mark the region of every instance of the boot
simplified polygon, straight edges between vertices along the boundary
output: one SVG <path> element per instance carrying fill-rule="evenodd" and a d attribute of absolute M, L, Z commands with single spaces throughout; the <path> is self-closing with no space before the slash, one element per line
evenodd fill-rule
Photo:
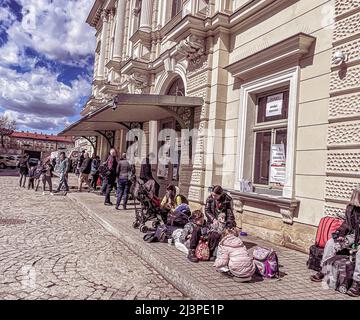
<path fill-rule="evenodd" d="M 317 274 L 311 276 L 310 279 L 312 281 L 317 282 L 321 282 L 325 275 L 321 272 L 320 272 L 316 273 Z"/>
<path fill-rule="evenodd" d="M 197 262 L 200 260 L 196 257 L 195 252 L 195 251 L 196 250 L 192 249 L 190 251 L 189 249 L 188 259 L 189 261 L 193 262 Z"/>
<path fill-rule="evenodd" d="M 356 281 L 353 281 L 352 285 L 348 291 L 347 292 L 348 295 L 352 297 L 356 297 L 360 296 L 360 282 Z"/>

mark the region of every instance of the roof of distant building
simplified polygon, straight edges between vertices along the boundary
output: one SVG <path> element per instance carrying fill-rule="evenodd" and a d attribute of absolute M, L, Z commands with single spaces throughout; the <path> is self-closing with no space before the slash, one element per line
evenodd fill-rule
<path fill-rule="evenodd" d="M 23 132 L 15 132 L 10 136 L 16 138 L 21 138 L 37 140 L 42 140 L 46 141 L 59 142 L 72 143 L 73 141 L 74 140 L 70 137 L 62 137 L 51 134 L 46 134 L 29 132 L 25 132 L 21 131 Z"/>

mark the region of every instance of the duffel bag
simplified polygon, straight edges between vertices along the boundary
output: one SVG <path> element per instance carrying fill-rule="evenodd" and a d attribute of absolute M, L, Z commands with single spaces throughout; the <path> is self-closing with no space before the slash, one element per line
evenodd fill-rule
<path fill-rule="evenodd" d="M 309 258 L 307 262 L 307 266 L 308 268 L 316 271 L 320 271 L 321 270 L 321 266 L 320 265 L 323 255 L 324 249 L 319 247 L 315 245 L 312 245 L 309 250 Z"/>

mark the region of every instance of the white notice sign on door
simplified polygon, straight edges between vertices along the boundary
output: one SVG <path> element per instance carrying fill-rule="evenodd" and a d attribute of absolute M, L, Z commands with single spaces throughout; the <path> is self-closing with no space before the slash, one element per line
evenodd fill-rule
<path fill-rule="evenodd" d="M 282 114 L 283 102 L 283 93 L 279 94 L 278 94 L 267 97 L 266 112 L 266 117 L 270 117 L 280 115 Z"/>

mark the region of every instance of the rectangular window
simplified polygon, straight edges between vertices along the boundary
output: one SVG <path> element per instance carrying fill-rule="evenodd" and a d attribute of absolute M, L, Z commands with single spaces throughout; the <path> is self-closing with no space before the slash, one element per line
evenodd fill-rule
<path fill-rule="evenodd" d="M 255 185 L 259 185 L 267 187 L 282 187 L 285 182 L 285 170 L 287 139 L 287 125 L 288 111 L 289 89 L 274 91 L 263 94 L 256 97 L 257 104 L 256 107 L 256 123 L 253 128 L 255 136 L 255 146 L 253 180 Z"/>

